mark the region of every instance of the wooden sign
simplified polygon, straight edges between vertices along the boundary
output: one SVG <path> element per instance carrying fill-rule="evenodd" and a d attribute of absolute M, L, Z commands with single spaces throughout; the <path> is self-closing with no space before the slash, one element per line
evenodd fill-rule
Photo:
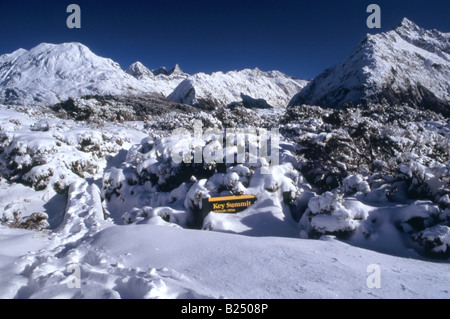
<path fill-rule="evenodd" d="M 231 214 L 240 212 L 251 206 L 256 201 L 256 197 L 253 195 L 244 195 L 240 196 L 228 196 L 224 197 L 204 198 L 202 202 L 202 211 L 204 216 L 211 212 L 218 213 L 231 213 Z"/>

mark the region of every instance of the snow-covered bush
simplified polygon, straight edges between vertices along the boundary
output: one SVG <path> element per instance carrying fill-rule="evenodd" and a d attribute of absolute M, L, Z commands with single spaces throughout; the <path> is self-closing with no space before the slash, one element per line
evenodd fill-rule
<path fill-rule="evenodd" d="M 325 234 L 341 236 L 349 233 L 355 230 L 359 225 L 359 221 L 367 218 L 367 212 L 352 207 L 346 203 L 342 195 L 338 193 L 325 192 L 323 195 L 311 198 L 308 204 L 308 208 L 300 221 L 300 236 L 303 238 L 317 238 Z"/>
<path fill-rule="evenodd" d="M 412 161 L 399 164 L 398 171 L 397 180 L 404 182 L 406 187 L 406 193 L 408 198 L 419 199 L 430 199 L 437 203 L 443 196 L 450 194 L 450 164 L 445 165 L 434 161 L 422 164 L 423 160 L 418 160 L 416 161 Z"/>
<path fill-rule="evenodd" d="M 362 176 L 363 175 L 358 174 L 346 177 L 343 181 L 343 186 L 344 192 L 347 196 L 348 195 L 354 194 L 359 192 L 364 193 L 368 193 L 366 192 L 370 191 L 370 187 L 367 181 L 366 182 Z"/>
<path fill-rule="evenodd" d="M 183 128 L 190 130 L 193 126 L 196 121 L 201 121 L 203 127 L 210 128 L 222 128 L 222 122 L 211 114 L 201 111 L 197 111 L 192 113 L 187 113 L 171 112 L 151 117 L 145 121 L 145 128 L 152 132 L 161 132 L 166 135 L 169 135 L 172 131 L 176 129 Z"/>
<path fill-rule="evenodd" d="M 154 208 L 146 206 L 141 208 L 134 208 L 121 216 L 125 224 L 133 224 L 131 223 L 146 224 L 169 225 L 174 227 L 181 226 L 186 227 L 186 215 L 184 211 L 180 211 L 169 207 L 160 207 Z"/>
<path fill-rule="evenodd" d="M 396 214 L 396 218 L 395 220 L 396 226 L 404 232 L 409 234 L 413 234 L 420 231 L 433 226 L 440 222 L 439 218 L 440 214 L 439 208 L 430 201 L 417 201 L 402 209 Z"/>
<path fill-rule="evenodd" d="M 450 256 L 448 248 L 450 241 L 449 233 L 450 219 L 450 210 L 441 206 L 433 204 L 432 201 L 417 201 L 407 206 L 396 211 L 393 220 L 394 225 L 401 231 L 409 235 L 412 240 L 417 243 L 425 249 L 425 253 L 429 253 L 433 255 Z"/>
<path fill-rule="evenodd" d="M 383 189 L 387 198 L 393 201 L 404 201 L 408 199 L 430 199 L 436 203 L 440 198 L 450 192 L 449 187 L 450 137 L 448 120 L 430 111 L 413 109 L 403 106 L 366 105 L 355 108 L 344 108 L 340 110 L 325 110 L 318 107 L 304 106 L 289 108 L 281 121 L 280 131 L 286 139 L 295 143 L 300 171 L 310 184 L 320 193 L 344 186 L 344 192 L 349 194 L 357 189 L 349 189 L 350 176 L 358 176 L 367 182 L 370 189 L 377 192 Z"/>
<path fill-rule="evenodd" d="M 414 239 L 429 252 L 439 256 L 446 257 L 450 256 L 450 227 L 446 225 L 438 225 L 426 229 L 413 236 Z"/>
<path fill-rule="evenodd" d="M 30 123 L 28 119 L 21 125 L 13 127 L 2 122 L 0 132 L 0 167 L 1 175 L 10 181 L 19 182 L 31 186 L 37 190 L 43 190 L 49 186 L 54 188 L 59 193 L 65 192 L 74 180 L 96 175 L 100 173 L 106 157 L 118 152 L 127 140 L 126 136 L 119 136 L 113 132 L 102 129 L 98 130 L 88 126 L 79 125 L 73 122 L 44 118 Z"/>
<path fill-rule="evenodd" d="M 45 229 L 49 227 L 48 219 L 48 215 L 46 213 L 36 212 L 26 217 L 22 217 L 22 213 L 19 211 L 15 211 L 12 213 L 4 213 L 0 223 L 7 226 L 11 228 L 15 228 L 40 231 Z"/>
<path fill-rule="evenodd" d="M 46 132 L 44 131 L 49 131 L 51 124 L 49 120 L 47 119 L 43 119 L 41 120 L 40 120 L 33 125 L 31 126 L 31 130 L 34 131 L 41 131 Z"/>
<path fill-rule="evenodd" d="M 189 190 L 186 195 L 184 202 L 184 207 L 189 213 L 188 225 L 194 228 L 200 228 L 203 223 L 203 219 L 204 217 L 201 212 L 202 208 L 202 199 L 210 197 L 209 191 L 206 187 L 207 179 L 201 179 L 203 180 L 196 181 Z"/>

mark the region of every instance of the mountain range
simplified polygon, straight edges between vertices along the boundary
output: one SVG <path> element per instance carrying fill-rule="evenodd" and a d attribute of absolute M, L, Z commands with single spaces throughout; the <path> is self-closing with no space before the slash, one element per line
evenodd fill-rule
<path fill-rule="evenodd" d="M 98 56 L 81 43 L 48 44 L 43 43 L 29 50 L 20 49 L 0 56 L 0 103 L 16 105 L 52 105 L 73 98 L 85 96 L 124 96 L 155 93 L 174 101 L 206 109 L 211 109 L 239 104 L 280 108 L 305 104 L 325 107 L 340 108 L 345 105 L 354 105 L 371 103 L 406 104 L 410 106 L 426 108 L 448 115 L 450 107 L 450 34 L 434 30 L 425 30 L 406 18 L 392 31 L 366 36 L 357 46 L 351 55 L 336 65 L 327 69 L 311 81 L 295 79 L 278 71 L 263 72 L 257 68 L 226 72 L 187 74 L 177 65 L 168 71 L 165 67 L 151 70 L 139 62 L 135 62 L 125 71 L 113 60 Z"/>
<path fill-rule="evenodd" d="M 396 28 L 388 32 L 371 35 L 367 35 L 358 45 L 352 54 L 337 65 L 326 70 L 313 80 L 290 101 L 290 106 L 305 104 L 337 108 L 341 107 L 346 104 L 386 103 L 395 105 L 404 104 L 415 107 L 422 107 L 434 110 L 448 115 L 450 106 L 450 33 L 445 33 L 435 30 L 425 30 L 406 18 Z"/>
<path fill-rule="evenodd" d="M 306 85 L 307 81 L 294 79 L 277 71 L 263 72 L 257 69 L 253 70 L 232 71 L 227 73 L 218 72 L 211 75 L 200 73 L 191 76 L 183 72 L 178 65 L 168 71 L 165 67 L 151 70 L 139 62 L 135 62 L 125 71 L 113 60 L 95 55 L 89 48 L 80 43 L 53 44 L 43 43 L 29 50 L 19 49 L 11 53 L 0 56 L 0 103 L 16 105 L 53 105 L 71 98 L 79 98 L 85 96 L 112 96 L 135 95 L 154 93 L 169 97 L 175 101 L 187 104 L 198 105 L 210 99 L 214 101 L 215 106 L 225 106 L 231 103 L 241 101 L 241 94 L 249 95 L 254 99 L 265 99 L 274 107 L 285 107 L 290 98 Z"/>

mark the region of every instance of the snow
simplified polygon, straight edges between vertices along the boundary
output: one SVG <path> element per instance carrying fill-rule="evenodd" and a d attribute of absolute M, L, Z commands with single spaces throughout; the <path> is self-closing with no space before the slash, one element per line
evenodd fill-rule
<path fill-rule="evenodd" d="M 155 89 L 148 85 L 143 84 L 123 71 L 118 64 L 110 59 L 100 57 L 96 55 L 85 46 L 79 43 L 64 43 L 59 45 L 43 43 L 28 51 L 24 50 L 16 51 L 10 55 L 2 56 L 0 67 L 0 102 L 19 105 L 29 104 L 34 105 L 51 105 L 72 97 L 79 97 L 87 95 L 117 95 L 127 93 L 134 94 L 148 92 L 155 92 Z"/>
<path fill-rule="evenodd" d="M 162 186 L 177 167 L 170 164 L 172 146 L 179 141 L 177 137 L 148 137 L 142 123 L 107 124 L 103 127 L 43 116 L 35 118 L 10 110 L 2 110 L 2 131 L 9 143 L 3 150 L 2 156 L 12 153 L 47 156 L 47 161 L 55 157 L 60 161 L 64 153 L 70 163 L 98 152 L 102 159 L 97 158 L 98 171 L 89 178 L 73 175 L 68 182 L 67 195 L 56 193 L 50 183 L 41 191 L 16 182 L 0 181 L 1 190 L 0 203 L 5 213 L 20 209 L 24 217 L 38 211 L 49 215 L 50 230 L 36 231 L 9 228 L 0 224 L 0 298 L 435 298 L 449 298 L 448 258 L 438 262 L 418 253 L 429 247 L 436 254 L 448 252 L 449 244 L 449 227 L 443 223 L 448 216 L 431 201 L 417 201 L 407 204 L 372 201 L 374 192 L 364 176 L 356 174 L 345 178 L 340 193 L 330 192 L 319 195 L 311 191 L 311 187 L 299 172 L 292 142 L 282 141 L 280 166 L 266 166 L 264 175 L 259 164 L 230 164 L 223 173 L 213 173 L 210 177 L 197 180 L 190 179 L 163 191 L 150 182 L 147 173 L 157 174 Z M 239 214 L 208 214 L 197 230 L 189 229 L 203 197 L 214 196 L 223 189 L 257 195 L 255 204 Z M 367 288 L 368 267 L 375 264 L 381 268 L 381 289 Z M 72 267 L 80 267 L 81 288 L 72 288 Z M 122 144 L 126 149 L 110 147 L 110 137 L 119 135 L 127 142 Z M 416 223 L 408 223 L 418 218 L 424 219 L 425 230 L 415 233 Z M 308 208 L 299 222 L 293 212 L 301 207 Z M 64 166 L 51 165 L 56 176 L 66 173 Z M 349 231 L 347 238 L 339 239 L 329 234 Z M 185 141 L 205 145 L 209 142 L 193 138 Z M 310 135 L 320 143 L 331 137 Z M 398 171 L 408 175 L 411 171 L 402 165 Z M 40 161 L 33 169 L 46 167 L 46 161 Z M 301 239 L 316 236 L 322 240 Z"/>
<path fill-rule="evenodd" d="M 162 93 L 165 97 L 169 96 L 182 81 L 186 79 L 189 75 L 183 72 L 177 64 L 169 73 L 164 67 L 153 71 L 150 70 L 138 61 L 132 64 L 125 72 L 133 76 L 141 82 L 147 86 L 155 88 L 155 91 Z"/>
<path fill-rule="evenodd" d="M 345 104 L 350 102 L 356 105 L 365 101 L 373 101 L 380 102 L 384 98 L 391 103 L 405 103 L 416 106 L 421 107 L 428 103 L 427 107 L 438 109 L 438 103 L 442 104 L 441 112 L 448 112 L 450 68 L 450 43 L 443 33 L 436 30 L 424 30 L 409 20 L 405 18 L 398 27 L 388 32 L 368 36 L 358 45 L 350 56 L 335 66 L 326 70 L 312 81 L 290 101 L 290 106 L 305 104 L 332 107 L 341 107 Z M 437 102 L 428 102 L 424 100 L 427 93 L 434 96 Z M 406 96 L 408 92 L 414 96 Z"/>
<path fill-rule="evenodd" d="M 134 63 L 125 71 L 113 60 L 95 55 L 91 50 L 79 42 L 56 44 L 43 43 L 29 50 L 20 49 L 0 57 L 0 103 L 18 105 L 53 105 L 71 98 L 76 99 L 86 96 L 107 96 L 136 95 L 154 93 L 170 98 L 175 101 L 193 105 L 200 100 L 209 100 L 212 95 L 217 103 L 215 107 L 228 105 L 233 102 L 241 102 L 243 94 L 255 99 L 266 99 L 268 90 L 273 92 L 267 101 L 271 106 L 284 108 L 293 95 L 305 86 L 307 81 L 293 79 L 277 71 L 263 72 L 257 69 L 251 70 L 232 71 L 225 74 L 218 72 L 209 75 L 201 73 L 190 76 L 182 71 L 178 65 L 169 71 L 163 68 L 152 71 L 138 61 Z M 196 94 L 187 99 L 187 91 L 195 87 Z"/>
<path fill-rule="evenodd" d="M 210 75 L 203 73 L 199 73 L 191 76 L 182 82 L 168 97 L 173 100 L 179 102 L 192 105 L 200 105 L 204 104 L 213 107 L 230 105 L 234 102 L 241 102 L 243 99 L 242 94 L 246 95 L 254 99 L 264 99 L 271 106 L 277 108 L 285 108 L 292 97 L 306 85 L 307 81 L 293 79 L 277 71 L 264 72 L 258 69 L 245 69 L 240 71 L 231 71 L 226 73 L 220 72 L 216 72 Z M 269 90 L 271 95 L 266 95 Z"/>
<path fill-rule="evenodd" d="M 13 267 L 4 257 L 11 251 L 18 253 L 21 249 L 0 250 L 3 275 L 24 271 L 25 275 L 1 276 L 8 279 L 8 284 L 1 284 L 0 296 L 7 297 L 57 298 L 244 298 L 448 298 L 450 278 L 448 274 L 448 265 L 395 257 L 353 247 L 335 240 L 317 241 L 272 237 L 251 237 L 213 232 L 196 231 L 151 225 L 113 226 L 99 232 L 75 248 L 68 249 L 57 258 L 45 258 L 37 252 Z M 370 289 L 366 286 L 367 266 L 377 263 L 381 268 L 381 289 Z M 70 264 L 78 264 L 81 268 L 81 289 L 67 288 L 67 274 L 66 267 Z M 13 237 L 2 229 L 2 235 L 8 244 L 20 243 L 20 249 L 27 241 L 16 233 Z M 37 249 L 46 244 L 46 238 L 35 239 L 30 249 Z"/>
<path fill-rule="evenodd" d="M 179 68 L 151 70 L 139 63 L 133 64 L 126 73 L 110 60 L 97 57 L 84 46 L 74 43 L 59 45 L 43 44 L 28 51 L 22 49 L 0 57 L 0 73 L 2 89 L 16 88 L 17 100 L 9 90 L 8 102 L 19 104 L 0 108 L 0 298 L 405 298 L 450 298 L 450 163 L 449 119 L 436 113 L 396 104 L 376 104 L 338 110 L 305 105 L 286 109 L 247 109 L 242 98 L 264 107 L 261 97 L 273 106 L 282 107 L 291 91 L 304 84 L 275 71 L 248 70 L 188 76 Z M 423 65 L 431 65 L 431 54 L 445 59 L 448 36 L 437 31 L 422 30 L 407 19 L 395 30 L 367 40 L 392 45 L 385 37 L 398 40 L 393 51 L 404 50 L 429 55 Z M 212 96 L 220 106 L 232 103 L 232 107 L 200 111 L 153 94 L 130 97 L 129 88 L 122 92 L 124 82 L 143 89 L 156 81 L 162 85 L 157 90 L 178 85 L 178 89 L 196 89 L 189 103 L 196 104 Z M 256 196 L 255 204 L 236 214 L 204 212 L 202 204 L 205 198 L 243 194 Z M 280 132 L 269 135 L 272 140 L 280 139 L 276 158 L 257 158 L 250 152 L 266 141 L 259 134 L 274 127 Z M 61 91 L 76 94 L 125 94 L 114 97 L 101 96 L 78 98 L 50 108 L 20 103 L 59 100 Z M 380 270 L 380 288 L 372 288 L 367 284 L 374 268 Z M 80 67 L 73 83 L 66 82 L 67 66 Z M 86 84 L 93 77 L 105 82 L 105 91 Z M 225 133 L 243 142 L 242 147 L 226 145 Z M 36 87 L 34 75 L 49 79 Z M 381 63 L 372 70 L 381 70 L 388 65 Z M 245 153 L 239 157 L 234 154 L 239 148 Z M 109 85 L 103 76 L 111 76 Z M 206 155 L 196 162 L 198 154 Z"/>

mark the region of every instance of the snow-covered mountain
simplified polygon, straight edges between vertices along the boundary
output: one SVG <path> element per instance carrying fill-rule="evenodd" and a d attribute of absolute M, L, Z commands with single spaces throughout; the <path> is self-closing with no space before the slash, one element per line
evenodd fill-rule
<path fill-rule="evenodd" d="M 405 18 L 398 27 L 388 32 L 367 36 L 349 57 L 335 66 L 326 70 L 312 81 L 290 101 L 290 106 L 305 104 L 332 107 L 340 107 L 347 103 L 357 104 L 369 101 L 380 102 L 384 99 L 391 104 L 406 104 L 417 107 L 424 107 L 448 114 L 450 107 L 450 33 L 445 33 L 435 30 L 426 30 Z"/>
<path fill-rule="evenodd" d="M 125 298 L 235 299 L 364 298 L 450 298 L 450 119 L 427 109 L 381 103 L 338 109 L 304 105 L 281 109 L 259 109 L 286 105 L 290 95 L 306 83 L 275 71 L 248 70 L 188 76 L 178 66 L 151 70 L 137 61 L 126 72 L 110 59 L 100 58 L 78 43 L 56 45 L 42 44 L 28 51 L 22 49 L 0 57 L 0 298 L 85 299 Z M 433 93 L 433 98 L 443 98 L 448 89 L 449 34 L 422 30 L 406 20 L 396 30 L 366 39 L 351 58 L 311 84 L 330 94 L 330 99 L 382 94 L 395 102 L 406 84 Z M 215 197 L 255 195 L 255 203 L 238 213 L 218 213 L 205 209 L 204 202 Z M 234 105 L 208 112 L 164 98 L 159 90 L 168 88 L 181 80 L 171 97 L 199 106 Z M 174 318 L 180 315 L 180 307 L 169 307 L 174 313 Z M 30 107 L 67 99 L 54 105 Z M 381 85 L 389 79 L 390 91 Z M 259 313 L 256 305 L 247 312 Z M 20 104 L 11 107 L 1 103 Z"/>
<path fill-rule="evenodd" d="M 156 68 L 158 69 L 153 69 L 152 72 L 155 76 L 160 75 L 164 75 L 168 76 L 173 75 L 177 75 L 188 76 L 188 74 L 183 72 L 178 64 L 176 64 L 172 69 L 168 70 L 164 67 Z"/>
<path fill-rule="evenodd" d="M 155 88 L 148 83 L 141 82 L 121 69 L 119 64 L 110 59 L 97 56 L 87 47 L 79 43 L 64 43 L 59 45 L 43 43 L 28 51 L 20 49 L 10 54 L 0 56 L 0 103 L 29 105 L 54 104 L 71 97 L 80 97 L 86 95 L 110 95 L 133 94 L 143 92 L 156 92 Z"/>
<path fill-rule="evenodd" d="M 277 71 L 263 72 L 257 69 L 236 71 L 226 73 L 218 72 L 211 75 L 200 73 L 192 76 L 182 71 L 178 65 L 169 70 L 164 67 L 151 70 L 139 62 L 135 62 L 125 71 L 113 60 L 95 55 L 90 49 L 79 43 L 48 44 L 43 43 L 29 50 L 20 49 L 8 54 L 0 56 L 0 103 L 19 105 L 52 105 L 73 98 L 96 95 L 101 96 L 113 96 L 158 93 L 169 97 L 174 101 L 192 105 L 213 104 L 214 106 L 227 105 L 234 102 L 249 101 L 253 104 L 260 103 L 261 98 L 273 107 L 285 107 L 292 96 L 306 85 L 307 81 L 294 79 Z"/>
<path fill-rule="evenodd" d="M 125 72 L 131 75 L 137 79 L 142 83 L 147 86 L 153 88 L 158 92 L 163 94 L 164 96 L 168 96 L 181 82 L 189 76 L 189 74 L 183 72 L 178 64 L 173 68 L 168 71 L 165 67 L 161 67 L 157 69 L 151 70 L 138 61 L 132 64 Z"/>
<path fill-rule="evenodd" d="M 292 78 L 278 71 L 263 72 L 257 68 L 253 69 L 246 69 L 239 71 L 232 71 L 225 73 L 221 72 L 217 72 L 210 75 L 204 73 L 200 73 L 190 76 L 179 85 L 168 97 L 177 102 L 208 108 L 213 108 L 219 106 L 225 106 L 235 102 L 241 102 L 245 97 L 253 99 L 263 99 L 271 106 L 277 108 L 285 107 L 293 96 L 307 84 L 307 81 Z"/>

